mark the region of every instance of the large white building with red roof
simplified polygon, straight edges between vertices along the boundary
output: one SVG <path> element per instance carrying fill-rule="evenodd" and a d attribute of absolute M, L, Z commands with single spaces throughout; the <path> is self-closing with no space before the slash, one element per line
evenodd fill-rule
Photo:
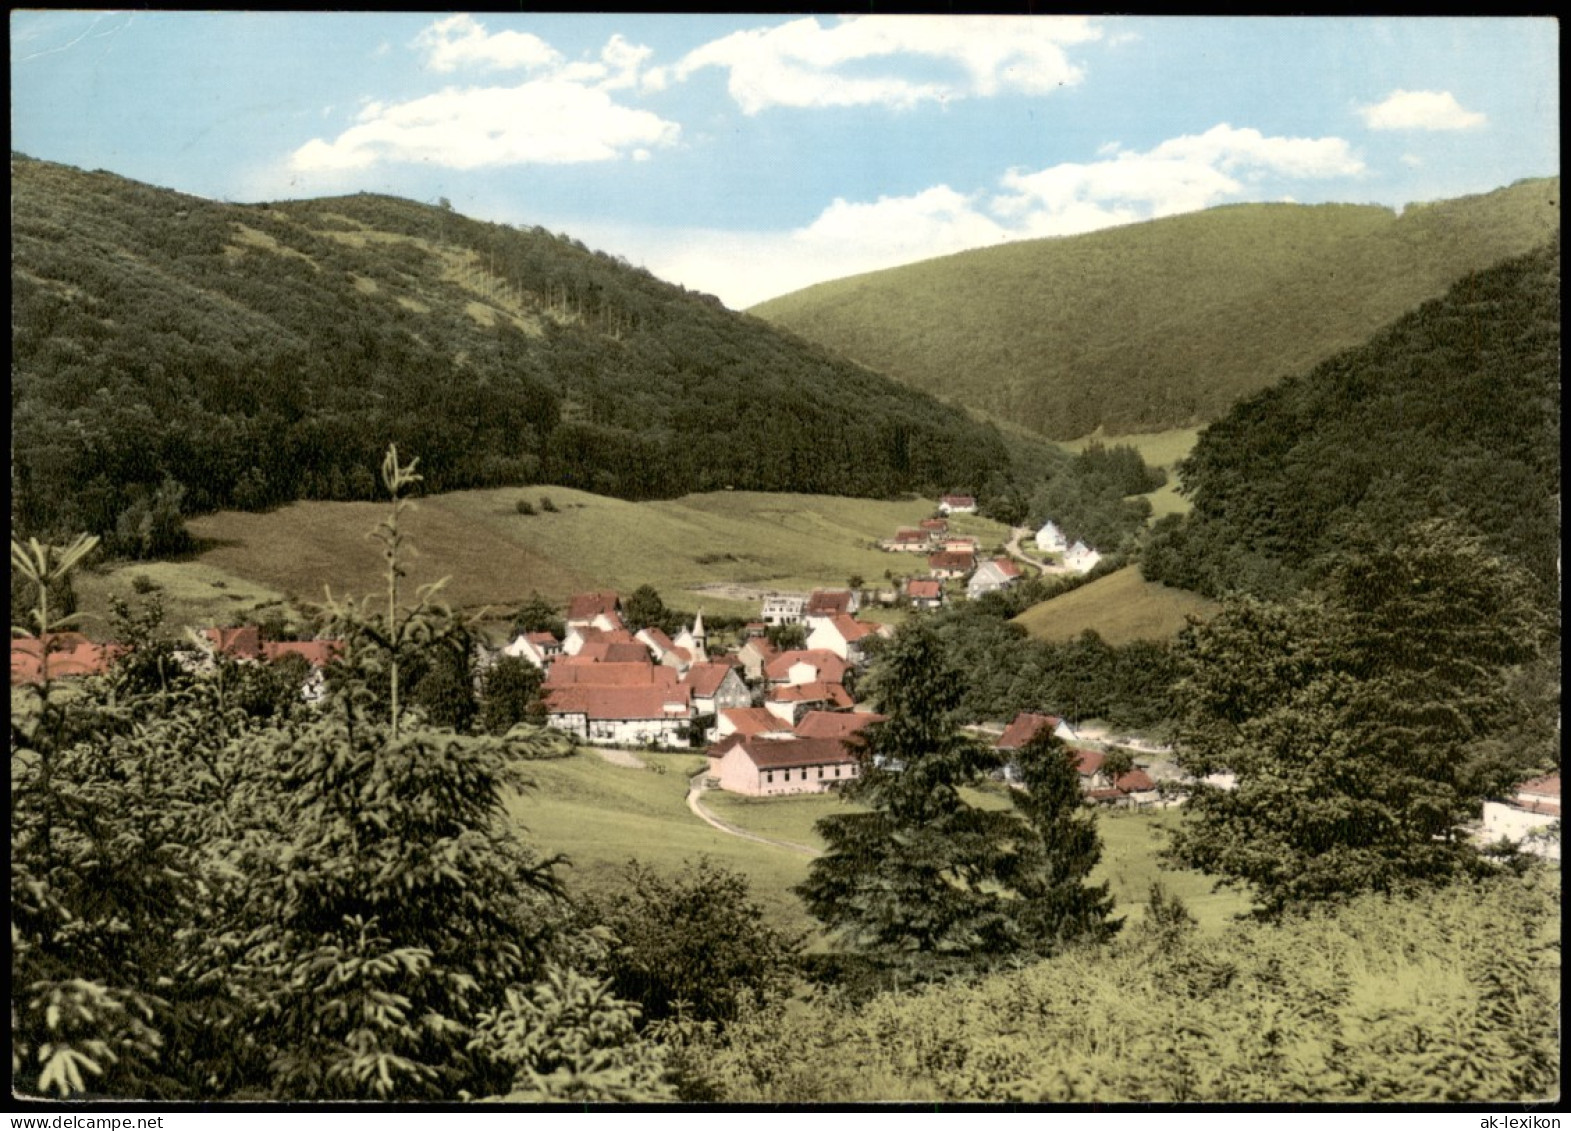
<path fill-rule="evenodd" d="M 726 791 L 755 796 L 772 796 L 826 791 L 854 780 L 858 771 L 857 759 L 840 738 L 780 738 L 734 734 L 709 748 L 709 775 Z"/>
<path fill-rule="evenodd" d="M 818 620 L 806 640 L 807 651 L 819 650 L 828 651 L 851 664 L 860 665 L 864 659 L 862 645 L 865 640 L 879 632 L 878 626 L 859 621 L 849 615 L 842 614 L 830 618 Z"/>

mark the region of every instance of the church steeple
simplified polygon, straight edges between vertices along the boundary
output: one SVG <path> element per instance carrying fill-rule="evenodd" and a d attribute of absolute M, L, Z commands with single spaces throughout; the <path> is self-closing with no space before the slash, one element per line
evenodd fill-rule
<path fill-rule="evenodd" d="M 697 611 L 690 634 L 693 639 L 696 653 L 694 662 L 701 662 L 707 659 L 707 637 L 702 618 L 701 606 Z"/>

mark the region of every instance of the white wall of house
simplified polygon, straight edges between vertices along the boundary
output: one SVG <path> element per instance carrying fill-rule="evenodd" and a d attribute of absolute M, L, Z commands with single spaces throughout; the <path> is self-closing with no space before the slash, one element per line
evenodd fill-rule
<path fill-rule="evenodd" d="M 722 790 L 755 796 L 772 796 L 823 792 L 852 780 L 856 775 L 856 765 L 849 763 L 842 763 L 778 769 L 760 769 L 751 759 L 742 745 L 738 744 L 717 761 L 711 760 L 711 775 L 718 778 Z"/>
<path fill-rule="evenodd" d="M 1480 840 L 1492 844 L 1503 838 L 1519 845 L 1524 851 L 1555 860 L 1560 860 L 1559 836 L 1545 837 L 1544 831 L 1558 824 L 1559 818 L 1546 813 L 1535 813 L 1507 802 L 1485 801 L 1483 808 L 1483 826 Z"/>

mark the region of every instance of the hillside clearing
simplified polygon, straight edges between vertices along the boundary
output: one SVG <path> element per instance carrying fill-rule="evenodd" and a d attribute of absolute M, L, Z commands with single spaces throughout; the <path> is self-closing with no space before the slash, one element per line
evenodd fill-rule
<path fill-rule="evenodd" d="M 1207 617 L 1217 609 L 1216 603 L 1193 593 L 1145 581 L 1137 566 L 1128 566 L 1048 601 L 1040 603 L 1015 618 L 1034 638 L 1051 642 L 1072 641 L 1088 629 L 1095 630 L 1108 644 L 1121 645 L 1137 640 L 1168 640 L 1184 628 L 1188 615 Z"/>

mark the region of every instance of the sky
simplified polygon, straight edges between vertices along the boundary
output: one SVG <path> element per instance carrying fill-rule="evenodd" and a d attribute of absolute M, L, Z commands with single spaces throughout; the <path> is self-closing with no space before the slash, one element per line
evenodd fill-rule
<path fill-rule="evenodd" d="M 478 219 L 563 232 L 738 309 L 822 281 L 1015 240 L 1068 235 L 1232 203 L 1274 201 L 1405 204 L 1477 193 L 1559 171 L 1558 26 L 1552 18 L 747 16 L 610 13 L 344 13 L 17 11 L 11 12 L 12 150 L 237 204 L 370 191 L 451 206 Z"/>

